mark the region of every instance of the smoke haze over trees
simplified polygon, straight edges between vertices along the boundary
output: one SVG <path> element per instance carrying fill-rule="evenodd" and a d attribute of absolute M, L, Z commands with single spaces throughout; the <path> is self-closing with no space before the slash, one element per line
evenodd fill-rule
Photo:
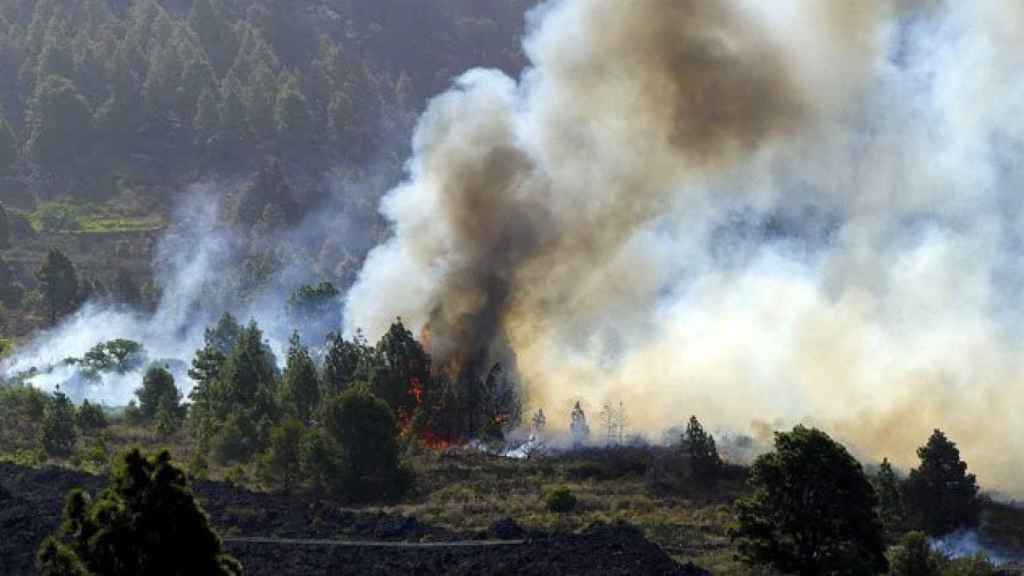
<path fill-rule="evenodd" d="M 1016 3 L 876 0 L 855 4 L 786 0 L 780 8 L 746 0 L 676 4 L 652 0 L 552 0 L 523 18 L 528 2 L 327 1 L 309 2 L 34 2 L 0 1 L 0 60 L 15 73 L 0 84 L 6 130 L 0 124 L 0 169 L 13 134 L 17 159 L 8 162 L 12 264 L 0 259 L 0 297 L 23 317 L 45 309 L 59 324 L 38 338 L 22 340 L 2 369 L 49 389 L 64 382 L 76 400 L 100 391 L 119 403 L 133 396 L 142 374 L 105 371 L 99 384 L 74 363 L 101 342 L 123 339 L 144 343 L 149 359 L 187 363 L 201 347 L 203 358 L 191 367 L 170 363 L 175 381 L 195 394 L 194 410 L 213 410 L 210 438 L 280 416 L 260 389 L 280 379 L 295 328 L 319 369 L 321 392 L 342 393 L 356 382 L 368 386 L 394 413 L 451 439 L 468 438 L 543 409 L 550 415 L 622 401 L 630 410 L 630 429 L 653 435 L 678 422 L 680 406 L 723 428 L 770 438 L 770 431 L 811 420 L 862 453 L 911 467 L 919 440 L 937 425 L 950 432 L 975 470 L 995 486 L 1016 493 L 1021 436 L 1012 402 L 1022 391 L 1020 204 L 1014 195 L 1024 176 L 1011 154 L 1024 139 L 1017 71 L 1024 13 Z M 88 238 L 96 216 L 61 198 L 121 201 L 149 185 L 171 226 L 154 234 L 142 273 L 124 276 L 68 255 L 72 268 L 55 256 L 45 276 L 23 246 L 65 237 Z M 254 318 L 262 335 L 246 334 L 246 354 L 203 337 L 225 310 L 236 316 L 241 339 Z M 289 380 L 289 394 L 301 421 L 310 388 L 308 365 Z M 219 402 L 238 397 L 255 404 L 230 420 Z M 377 201 L 401 176 L 408 133 L 421 109 L 403 182 Z M 412 378 L 432 412 L 425 415 L 407 386 Z"/>

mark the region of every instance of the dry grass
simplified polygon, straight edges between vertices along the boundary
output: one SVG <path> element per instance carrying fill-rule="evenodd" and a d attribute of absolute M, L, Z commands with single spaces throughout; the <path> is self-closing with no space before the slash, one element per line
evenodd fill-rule
<path fill-rule="evenodd" d="M 577 531 L 595 522 L 627 521 L 641 528 L 649 539 L 659 544 L 678 560 L 694 562 L 718 574 L 752 574 L 748 568 L 735 559 L 735 550 L 727 533 L 735 521 L 729 496 L 713 500 L 658 497 L 651 494 L 643 478 L 635 475 L 614 479 L 568 481 L 566 476 L 573 463 L 554 460 L 527 462 L 513 461 L 477 455 L 446 457 L 427 455 L 416 458 L 420 494 L 415 502 L 396 507 L 394 511 L 417 516 L 421 521 L 457 530 L 482 531 L 499 519 L 512 518 L 526 528 L 566 531 Z M 564 515 L 547 510 L 544 498 L 550 491 L 563 486 L 568 487 L 579 500 L 576 511 Z"/>
<path fill-rule="evenodd" d="M 494 457 L 472 452 L 443 455 L 427 451 L 411 458 L 417 473 L 417 492 L 405 503 L 376 510 L 415 516 L 422 522 L 462 532 L 486 531 L 498 519 L 511 518 L 526 528 L 570 532 L 581 530 L 596 522 L 626 521 L 642 529 L 649 539 L 657 543 L 680 562 L 691 561 L 717 574 L 732 575 L 756 574 L 735 558 L 735 548 L 729 538 L 729 531 L 734 522 L 732 500 L 741 492 L 737 485 L 729 486 L 715 499 L 654 495 L 642 475 L 633 471 L 617 477 L 607 472 L 580 480 L 580 468 L 607 466 L 607 462 L 591 462 L 584 457 L 538 459 L 527 462 Z M 193 457 L 193 448 L 185 432 L 164 436 L 151 428 L 115 423 L 102 433 L 111 456 L 137 446 L 149 451 L 167 448 L 175 460 L 186 465 Z M 548 510 L 544 497 L 558 487 L 568 487 L 579 500 L 575 512 L 561 514 Z M 232 470 L 209 461 L 209 479 L 223 480 Z M 91 436 L 79 439 L 79 450 L 84 454 L 95 440 Z"/>

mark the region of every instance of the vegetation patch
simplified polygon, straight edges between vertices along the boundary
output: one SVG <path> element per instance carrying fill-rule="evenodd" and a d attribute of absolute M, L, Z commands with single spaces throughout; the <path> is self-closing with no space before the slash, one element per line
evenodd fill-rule
<path fill-rule="evenodd" d="M 138 215 L 105 204 L 61 200 L 41 203 L 28 217 L 32 227 L 38 233 L 98 233 L 102 234 L 158 231 L 166 225 L 164 217 L 158 214 Z"/>

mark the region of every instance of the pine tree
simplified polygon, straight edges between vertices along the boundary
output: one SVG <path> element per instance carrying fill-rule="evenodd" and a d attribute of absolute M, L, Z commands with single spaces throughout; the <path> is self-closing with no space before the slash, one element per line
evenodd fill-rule
<path fill-rule="evenodd" d="M 302 440 L 305 429 L 302 422 L 289 418 L 274 428 L 271 432 L 268 450 L 261 459 L 259 469 L 260 474 L 264 480 L 273 485 L 279 486 L 286 492 L 292 491 L 300 479 L 301 457 L 301 448 Z"/>
<path fill-rule="evenodd" d="M 235 57 L 234 51 L 236 50 L 234 33 L 230 29 L 225 21 L 224 9 L 220 0 L 194 0 L 189 17 L 189 25 L 198 37 L 205 50 L 210 62 L 218 74 L 225 74 Z"/>
<path fill-rule="evenodd" d="M 166 120 L 169 112 L 174 109 L 175 98 L 183 67 L 178 58 L 178 54 L 172 45 L 156 44 L 150 55 L 146 78 L 142 87 L 142 95 L 148 119 Z"/>
<path fill-rule="evenodd" d="M 42 446 L 46 453 L 55 456 L 67 456 L 71 454 L 77 439 L 77 433 L 75 427 L 75 409 L 69 398 L 59 388 L 54 392 L 53 397 L 47 405 L 44 413 L 40 441 Z"/>
<path fill-rule="evenodd" d="M 18 150 L 16 137 L 12 129 L 5 118 L 0 113 L 0 177 L 7 175 L 11 172 L 17 159 Z M 0 248 L 4 247 L 3 231 L 0 231 Z"/>
<path fill-rule="evenodd" d="M 221 123 L 221 132 L 224 136 L 223 145 L 229 147 L 246 145 L 252 143 L 252 132 L 249 125 L 246 106 L 242 94 L 242 90 L 236 78 L 229 76 L 223 83 L 221 90 L 223 94 L 220 113 Z"/>
<path fill-rule="evenodd" d="M 51 249 L 44 263 L 36 273 L 36 278 L 40 282 L 48 310 L 51 325 L 55 325 L 58 318 L 74 309 L 78 302 L 80 287 L 77 272 L 73 264 L 63 253 L 56 249 Z"/>
<path fill-rule="evenodd" d="M 41 545 L 38 570 L 43 574 L 76 574 L 65 570 L 83 565 L 87 570 L 78 572 L 116 576 L 132 576 L 144 574 L 201 574 L 213 576 L 241 576 L 242 565 L 223 551 L 221 540 L 210 526 L 207 517 L 189 489 L 185 473 L 172 464 L 166 451 L 148 459 L 136 449 L 125 455 L 116 466 L 107 488 L 94 499 L 81 490 L 73 490 L 68 495 L 60 528 Z"/>
<path fill-rule="evenodd" d="M 221 371 L 218 384 L 222 389 L 221 396 L 226 402 L 221 408 L 223 416 L 229 411 L 246 411 L 253 422 L 259 422 L 264 419 L 272 421 L 276 420 L 278 409 L 276 402 L 278 389 L 276 362 L 257 324 L 253 321 L 241 332 L 237 344 L 227 358 Z"/>
<path fill-rule="evenodd" d="M 192 126 L 195 136 L 196 143 L 203 146 L 208 146 L 212 145 L 220 129 L 222 123 L 220 107 L 215 91 L 211 89 L 204 89 L 199 98 L 195 115 L 192 121 Z"/>
<path fill-rule="evenodd" d="M 942 536 L 961 528 L 977 525 L 980 509 L 979 490 L 975 475 L 967 473 L 967 464 L 961 460 L 958 447 L 939 430 L 935 430 L 925 446 L 918 448 L 918 455 L 921 462 L 919 467 L 911 470 L 905 485 L 906 502 L 911 519 L 915 526 L 931 536 Z"/>
<path fill-rule="evenodd" d="M 136 391 L 140 409 L 143 420 L 149 422 L 154 420 L 161 409 L 167 410 L 176 415 L 180 410 L 180 401 L 181 395 L 175 384 L 174 376 L 165 368 L 158 366 L 151 366 L 147 371 L 144 377 L 142 387 Z"/>
<path fill-rule="evenodd" d="M 298 81 L 294 76 L 289 74 L 278 90 L 274 110 L 274 116 L 275 128 L 280 144 L 286 146 L 297 146 L 310 143 L 314 140 L 312 118 L 306 98 L 299 89 Z"/>
<path fill-rule="evenodd" d="M 7 249 L 10 245 L 11 231 L 10 222 L 6 211 L 2 203 L 0 203 L 0 250 Z M 10 270 L 6 268 L 6 262 L 0 265 L 0 266 L 5 267 L 4 270 L 7 274 L 0 273 L 0 300 L 4 300 L 4 293 L 9 281 L 8 275 Z"/>
<path fill-rule="evenodd" d="M 192 430 L 201 442 L 208 441 L 218 421 L 222 418 L 226 401 L 220 382 L 221 371 L 227 360 L 227 356 L 234 350 L 243 329 L 231 314 L 225 313 L 214 328 L 207 328 L 204 338 L 204 347 L 198 350 L 188 372 L 189 376 L 195 383 L 190 393 L 191 407 Z"/>
<path fill-rule="evenodd" d="M 717 484 L 721 468 L 721 462 L 713 436 L 707 433 L 696 417 L 692 415 L 682 439 L 682 445 L 688 456 L 693 480 L 699 485 L 706 488 L 712 487 Z"/>
<path fill-rule="evenodd" d="M 431 360 L 420 344 L 399 318 L 392 325 L 377 345 L 377 352 L 380 364 L 372 378 L 373 394 L 385 401 L 396 414 L 411 415 L 417 406 L 416 394 L 429 394 L 428 387 L 431 381 Z"/>
<path fill-rule="evenodd" d="M 277 96 L 278 79 L 271 65 L 264 61 L 257 61 L 248 79 L 245 94 L 245 101 L 249 125 L 257 138 L 261 142 L 271 142 L 274 135 L 275 107 Z"/>
<path fill-rule="evenodd" d="M 92 133 L 92 112 L 89 104 L 70 80 L 59 76 L 49 76 L 38 84 L 30 104 L 27 121 L 28 139 L 27 149 L 34 160 L 54 173 L 67 174 L 83 151 L 89 148 L 85 145 Z"/>
<path fill-rule="evenodd" d="M 113 292 L 114 296 L 119 303 L 130 305 L 138 305 L 142 303 L 142 292 L 140 287 L 132 278 L 126 269 L 120 269 L 114 281 Z"/>
<path fill-rule="evenodd" d="M 320 386 L 315 365 L 306 347 L 302 345 L 299 335 L 296 331 L 290 341 L 287 363 L 283 378 L 282 395 L 285 404 L 298 418 L 302 423 L 308 423 L 319 406 L 320 400 Z"/>
<path fill-rule="evenodd" d="M 906 524 L 906 517 L 903 499 L 903 486 L 888 459 L 884 459 L 880 466 L 874 482 L 875 488 L 879 501 L 878 509 L 888 541 L 892 542 L 905 532 Z"/>
<path fill-rule="evenodd" d="M 325 355 L 322 380 L 325 394 L 339 394 L 356 381 L 365 378 L 366 374 L 361 374 L 365 360 L 373 353 L 359 332 L 352 341 L 347 340 L 339 334 L 333 333 L 328 336 L 327 351 Z"/>

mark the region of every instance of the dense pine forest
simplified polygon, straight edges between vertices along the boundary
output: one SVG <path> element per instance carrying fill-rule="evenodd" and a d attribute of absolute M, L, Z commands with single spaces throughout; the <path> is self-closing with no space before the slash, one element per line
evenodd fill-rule
<path fill-rule="evenodd" d="M 478 64 L 514 70 L 522 64 L 518 43 L 527 2 L 391 0 L 382 3 L 341 0 L 307 2 L 220 0 L 173 1 L 63 0 L 6 0 L 0 4 L 0 66 L 5 71 L 0 86 L 0 170 L 20 184 L 21 192 L 4 199 L 23 207 L 30 197 L 52 198 L 63 194 L 100 199 L 113 193 L 121 179 L 155 179 L 201 171 L 243 168 L 262 155 L 281 155 L 312 169 L 373 158 L 381 139 L 406 140 L 409 121 L 430 95 L 443 91 L 455 75 Z"/>
<path fill-rule="evenodd" d="M 123 304 L 154 306 L 162 293 L 152 270 L 159 241 L 178 218 L 175 211 L 198 183 L 211 203 L 224 202 L 224 225 L 258 236 L 324 208 L 361 223 L 357 241 L 306 245 L 311 258 L 342 263 L 317 275 L 343 286 L 350 281 L 365 251 L 388 233 L 376 207 L 380 196 L 400 178 L 414 123 L 430 97 L 444 91 L 459 74 L 475 66 L 496 67 L 515 74 L 524 65 L 520 41 L 530 0 L 409 0 L 365 1 L 183 0 L 2 0 L 0 8 L 0 234 L 0 338 L 25 338 L 97 296 Z M 52 247 L 67 257 L 69 278 L 62 295 L 45 294 L 37 273 Z M 264 257 L 238 258 L 239 284 L 258 285 L 274 274 Z M 61 299 L 56 311 L 46 300 Z"/>

